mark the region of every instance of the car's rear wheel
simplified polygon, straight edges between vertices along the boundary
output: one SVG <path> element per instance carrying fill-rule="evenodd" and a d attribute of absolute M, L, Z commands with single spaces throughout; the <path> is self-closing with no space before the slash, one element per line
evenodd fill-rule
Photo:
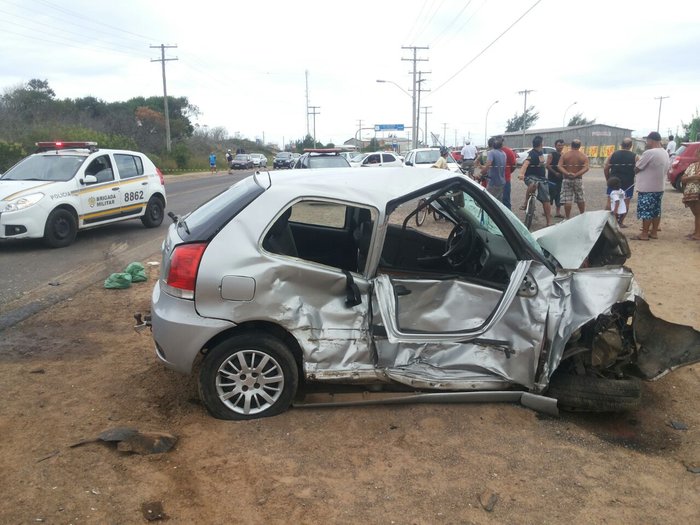
<path fill-rule="evenodd" d="M 162 223 L 164 216 L 164 206 L 162 200 L 153 195 L 147 204 L 145 213 L 141 218 L 143 225 L 148 228 L 158 227 Z"/>
<path fill-rule="evenodd" d="M 638 408 L 641 402 L 641 381 L 636 378 L 612 379 L 593 376 L 582 376 L 565 373 L 556 373 L 551 377 L 547 395 L 557 399 L 559 407 L 563 410 L 594 412 L 619 412 L 631 410 Z"/>
<path fill-rule="evenodd" d="M 46 222 L 44 234 L 44 241 L 50 248 L 61 248 L 69 245 L 74 241 L 77 234 L 77 221 L 75 215 L 68 210 L 59 208 L 52 211 L 49 215 Z"/>
<path fill-rule="evenodd" d="M 233 420 L 245 420 L 276 415 L 286 410 L 290 405 L 298 385 L 298 371 L 296 363 L 290 351 L 280 340 L 261 332 L 251 332 L 234 336 L 211 349 L 206 356 L 200 371 L 199 383 L 200 395 L 205 406 L 215 418 Z"/>

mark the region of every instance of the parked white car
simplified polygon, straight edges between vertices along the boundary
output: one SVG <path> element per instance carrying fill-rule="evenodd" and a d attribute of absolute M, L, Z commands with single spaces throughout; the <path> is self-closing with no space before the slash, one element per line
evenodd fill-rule
<path fill-rule="evenodd" d="M 533 148 L 528 148 L 524 151 L 521 147 L 519 152 L 514 149 L 516 153 L 517 157 L 516 162 L 517 167 L 523 166 L 522 165 L 527 158 L 529 153 Z M 550 153 L 556 152 L 555 148 L 547 146 L 543 146 L 543 157 L 545 164 Z"/>
<path fill-rule="evenodd" d="M 403 159 L 399 155 L 392 152 L 384 151 L 367 153 L 359 157 L 354 157 L 350 163 L 352 167 L 400 167 L 404 165 Z"/>
<path fill-rule="evenodd" d="M 430 167 L 437 161 L 440 156 L 439 148 L 417 148 L 409 151 L 405 158 L 405 166 L 410 167 Z M 449 170 L 457 173 L 461 172 L 459 164 L 454 159 L 451 155 L 448 155 L 447 160 Z"/>
<path fill-rule="evenodd" d="M 250 155 L 253 161 L 253 167 L 256 168 L 266 168 L 267 164 L 267 158 L 262 154 L 258 153 L 254 153 Z"/>

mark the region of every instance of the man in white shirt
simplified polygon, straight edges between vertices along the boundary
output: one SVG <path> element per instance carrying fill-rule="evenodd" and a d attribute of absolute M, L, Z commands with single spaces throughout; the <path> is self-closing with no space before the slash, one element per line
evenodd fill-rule
<path fill-rule="evenodd" d="M 474 165 L 477 154 L 478 154 L 477 149 L 468 139 L 464 146 L 461 150 L 462 160 L 462 168 L 469 174 L 472 178 L 474 174 Z"/>
<path fill-rule="evenodd" d="M 674 136 L 670 134 L 668 143 L 666 147 L 666 150 L 669 156 L 673 155 L 675 152 L 677 148 L 677 144 L 674 139 Z"/>
<path fill-rule="evenodd" d="M 635 186 L 638 193 L 637 210 L 637 218 L 642 220 L 642 232 L 632 239 L 645 241 L 656 239 L 661 216 L 661 205 L 664 189 L 664 182 L 669 163 L 669 159 L 661 144 L 661 135 L 657 132 L 652 132 L 646 137 L 647 148 L 636 163 L 635 168 L 636 177 Z"/>

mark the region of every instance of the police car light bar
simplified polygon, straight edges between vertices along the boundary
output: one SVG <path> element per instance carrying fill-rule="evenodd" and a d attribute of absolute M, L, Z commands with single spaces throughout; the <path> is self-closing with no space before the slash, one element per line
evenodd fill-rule
<path fill-rule="evenodd" d="M 40 148 L 52 149 L 75 148 L 97 148 L 97 142 L 77 141 L 70 141 L 66 142 L 62 141 L 44 141 L 42 142 L 36 142 L 35 145 Z"/>

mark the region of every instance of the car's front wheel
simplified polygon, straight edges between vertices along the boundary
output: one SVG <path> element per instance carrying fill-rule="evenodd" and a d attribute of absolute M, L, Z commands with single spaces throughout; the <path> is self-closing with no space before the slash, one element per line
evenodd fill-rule
<path fill-rule="evenodd" d="M 276 338 L 262 332 L 252 332 L 234 336 L 218 344 L 207 353 L 201 368 L 199 378 L 199 389 L 202 400 L 207 409 L 215 418 L 232 420 L 245 420 L 276 415 L 286 410 L 290 405 L 298 385 L 298 370 L 295 360 L 286 345 Z"/>
<path fill-rule="evenodd" d="M 636 378 L 627 378 L 621 379 L 579 375 L 559 372 L 555 372 L 551 379 L 547 392 L 548 397 L 557 398 L 559 407 L 563 410 L 594 412 L 619 412 L 631 410 L 638 408 L 641 402 L 641 381 Z"/>
<path fill-rule="evenodd" d="M 59 208 L 52 211 L 49 215 L 46 222 L 44 234 L 44 241 L 50 248 L 61 248 L 69 245 L 74 241 L 77 234 L 77 220 L 73 213 L 65 209 Z"/>

